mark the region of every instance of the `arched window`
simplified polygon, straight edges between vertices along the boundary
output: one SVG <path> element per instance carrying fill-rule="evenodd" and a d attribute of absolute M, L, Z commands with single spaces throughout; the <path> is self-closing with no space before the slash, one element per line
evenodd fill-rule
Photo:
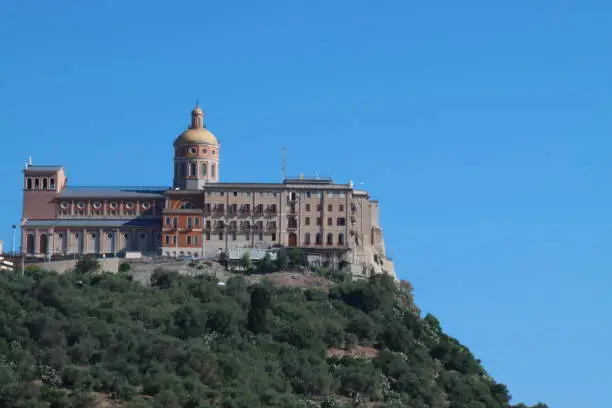
<path fill-rule="evenodd" d="M 197 167 L 196 163 L 192 163 L 194 162 L 190 163 L 189 164 L 189 176 L 193 177 L 197 176 Z"/>
<path fill-rule="evenodd" d="M 177 217 L 173 217 L 173 221 L 172 219 L 173 223 L 171 224 L 173 224 L 173 228 L 177 228 L 178 222 L 178 221 Z"/>
<path fill-rule="evenodd" d="M 207 174 L 207 164 L 206 162 L 202 162 L 201 165 L 201 174 L 202 176 L 206 176 Z"/>
<path fill-rule="evenodd" d="M 27 190 L 31 190 L 32 188 L 32 180 L 33 179 L 29 178 L 27 180 Z"/>
<path fill-rule="evenodd" d="M 195 227 L 199 227 L 200 223 L 200 220 L 197 216 L 194 220 L 194 223 Z"/>
<path fill-rule="evenodd" d="M 316 236 L 316 242 L 315 240 L 316 245 L 321 245 L 322 243 L 322 237 L 321 233 L 317 233 Z"/>
<path fill-rule="evenodd" d="M 343 233 L 339 233 L 338 238 L 338 245 L 342 246 L 346 245 L 345 244 L 344 234 Z"/>
<path fill-rule="evenodd" d="M 26 253 L 29 254 L 33 254 L 34 252 L 34 250 L 35 238 L 33 234 L 29 234 L 27 235 L 26 246 Z"/>
<path fill-rule="evenodd" d="M 39 180 L 37 177 L 34 182 L 34 187 L 35 189 L 39 189 L 40 187 Z"/>
<path fill-rule="evenodd" d="M 332 233 L 328 233 L 327 236 L 327 245 L 333 245 L 333 235 Z"/>
<path fill-rule="evenodd" d="M 216 177 L 216 166 L 215 164 L 211 164 L 210 166 L 210 170 L 211 176 L 212 178 Z"/>
<path fill-rule="evenodd" d="M 308 232 L 306 232 L 304 238 L 304 245 L 310 245 L 311 243 L 311 234 Z"/>
<path fill-rule="evenodd" d="M 43 178 L 42 181 L 42 188 L 43 190 L 47 190 L 48 188 L 48 182 L 47 178 Z"/>
<path fill-rule="evenodd" d="M 50 178 L 49 184 L 49 188 L 51 189 L 55 189 L 55 180 L 54 178 Z"/>

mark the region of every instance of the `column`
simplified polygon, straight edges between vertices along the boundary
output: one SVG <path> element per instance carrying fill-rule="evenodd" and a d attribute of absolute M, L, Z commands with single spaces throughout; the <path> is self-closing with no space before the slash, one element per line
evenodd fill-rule
<path fill-rule="evenodd" d="M 107 239 L 106 235 L 103 229 L 101 227 L 98 231 L 98 253 L 105 253 L 105 246 L 104 244 Z"/>
<path fill-rule="evenodd" d="M 34 241 L 33 250 L 34 254 L 32 255 L 36 256 L 40 255 L 40 231 L 37 229 L 35 229 L 34 234 Z"/>
<path fill-rule="evenodd" d="M 66 229 L 65 232 L 65 246 L 66 244 L 65 253 L 66 255 L 70 253 L 72 248 L 72 231 L 68 229 Z"/>
<path fill-rule="evenodd" d="M 117 254 L 117 248 L 119 245 L 121 238 L 121 233 L 119 229 L 116 229 L 114 233 L 114 237 L 113 246 L 112 251 L 113 249 L 113 254 L 116 258 Z"/>
<path fill-rule="evenodd" d="M 83 246 L 82 244 L 81 254 L 83 255 L 87 253 L 88 249 L 87 250 L 88 247 L 87 240 L 88 242 L 87 231 L 86 229 L 82 229 L 81 234 L 82 240 Z"/>
<path fill-rule="evenodd" d="M 50 228 L 47 232 L 47 244 L 46 255 L 49 260 L 51 256 L 51 255 L 55 253 L 55 236 L 54 229 Z"/>

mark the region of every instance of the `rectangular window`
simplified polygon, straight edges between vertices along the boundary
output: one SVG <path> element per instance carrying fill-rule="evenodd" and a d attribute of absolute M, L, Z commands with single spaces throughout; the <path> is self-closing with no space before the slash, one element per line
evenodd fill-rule
<path fill-rule="evenodd" d="M 306 197 L 309 198 L 311 197 L 311 192 L 309 191 L 306 192 Z"/>
<path fill-rule="evenodd" d="M 172 237 L 172 242 L 175 246 L 177 242 L 177 237 L 178 236 L 174 235 Z"/>
<path fill-rule="evenodd" d="M 261 232 L 260 231 L 258 237 L 259 241 L 262 241 L 263 239 L 263 233 Z"/>
<path fill-rule="evenodd" d="M 305 211 L 310 211 L 310 204 L 305 204 Z"/>
<path fill-rule="evenodd" d="M 170 244 L 170 237 L 171 236 L 167 235 L 165 237 L 165 244 L 168 245 Z"/>
<path fill-rule="evenodd" d="M 328 226 L 332 226 L 333 225 L 332 220 L 331 216 L 330 218 L 329 216 L 327 219 L 327 224 Z"/>
<path fill-rule="evenodd" d="M 276 241 L 276 233 L 272 233 L 271 236 L 271 241 Z"/>
<path fill-rule="evenodd" d="M 337 226 L 345 226 L 346 224 L 345 218 L 341 217 L 339 218 L 337 218 Z"/>
<path fill-rule="evenodd" d="M 317 211 L 321 211 L 322 209 L 322 205 L 321 204 L 317 204 Z"/>
<path fill-rule="evenodd" d="M 332 204 L 328 204 L 328 208 L 326 209 L 330 212 L 333 211 L 333 206 Z"/>
<path fill-rule="evenodd" d="M 205 234 L 205 238 L 208 242 L 209 241 L 211 237 L 210 232 L 208 232 Z"/>
<path fill-rule="evenodd" d="M 305 217 L 305 224 L 306 226 L 310 225 L 310 217 Z"/>
<path fill-rule="evenodd" d="M 339 211 L 342 212 L 344 211 L 344 206 L 343 204 L 339 204 Z"/>
<path fill-rule="evenodd" d="M 321 217 L 317 217 L 316 220 L 316 224 L 317 226 L 321 226 Z"/>
<path fill-rule="evenodd" d="M 195 245 L 199 245 L 199 238 L 198 236 L 194 236 L 193 238 L 193 242 Z"/>
<path fill-rule="evenodd" d="M 232 241 L 236 241 L 237 237 L 237 235 L 234 231 L 234 233 L 232 233 Z"/>
<path fill-rule="evenodd" d="M 219 240 L 223 240 L 223 233 L 221 232 L 218 237 L 219 237 Z"/>
<path fill-rule="evenodd" d="M 191 243 L 192 240 L 190 239 L 192 238 L 191 236 L 187 236 L 186 239 L 186 241 L 187 245 L 191 245 L 192 241 Z"/>

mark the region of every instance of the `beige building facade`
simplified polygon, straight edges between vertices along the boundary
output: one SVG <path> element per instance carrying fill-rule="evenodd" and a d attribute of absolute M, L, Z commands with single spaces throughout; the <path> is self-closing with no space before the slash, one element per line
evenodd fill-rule
<path fill-rule="evenodd" d="M 202 110 L 197 106 L 191 113 L 191 125 L 174 140 L 174 173 L 172 186 L 148 187 L 81 187 L 68 185 L 64 167 L 53 165 L 37 166 L 28 161 L 24 170 L 23 215 L 21 225 L 21 249 L 27 256 L 38 257 L 90 254 L 121 256 L 130 251 L 138 251 L 144 254 L 171 257 L 213 258 L 233 248 L 257 248 L 298 247 L 314 259 L 346 260 L 354 271 L 385 272 L 394 275 L 393 264 L 386 256 L 382 228 L 379 221 L 379 202 L 370 198 L 366 191 L 355 189 L 352 183 L 340 184 L 324 178 L 291 178 L 279 183 L 237 183 L 220 181 L 220 143 L 206 127 Z"/>

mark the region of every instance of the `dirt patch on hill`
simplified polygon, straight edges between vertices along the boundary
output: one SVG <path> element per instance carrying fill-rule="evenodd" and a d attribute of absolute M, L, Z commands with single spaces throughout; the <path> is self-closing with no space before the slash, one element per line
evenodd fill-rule
<path fill-rule="evenodd" d="M 91 406 L 97 408 L 120 408 L 123 406 L 119 401 L 115 400 L 106 394 L 95 392 L 91 393 Z"/>
<path fill-rule="evenodd" d="M 279 285 L 304 288 L 318 288 L 327 292 L 332 284 L 330 281 L 320 276 L 307 272 L 306 273 L 300 272 L 276 272 L 271 274 L 259 275 L 253 275 L 246 277 L 252 283 L 261 281 L 263 279 L 268 279 L 275 284 Z"/>
<path fill-rule="evenodd" d="M 357 357 L 373 359 L 378 354 L 378 350 L 374 348 L 361 346 L 354 346 L 349 349 L 331 348 L 327 350 L 328 357 L 336 357 L 340 358 L 345 356 L 357 358 Z"/>

